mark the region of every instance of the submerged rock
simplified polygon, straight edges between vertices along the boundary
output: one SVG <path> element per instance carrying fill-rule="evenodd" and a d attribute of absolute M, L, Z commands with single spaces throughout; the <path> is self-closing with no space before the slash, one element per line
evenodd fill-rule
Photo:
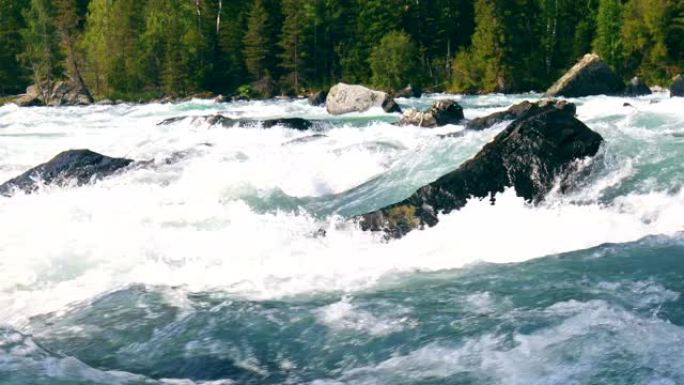
<path fill-rule="evenodd" d="M 384 92 L 372 90 L 359 85 L 351 85 L 343 83 L 339 83 L 330 89 L 326 99 L 326 108 L 328 112 L 333 115 L 339 115 L 354 112 L 363 112 L 368 110 L 373 107 L 381 107 L 387 112 L 399 112 L 401 111 L 390 95 Z"/>
<path fill-rule="evenodd" d="M 457 124 L 464 119 L 463 109 L 455 100 L 441 100 L 434 103 L 431 108 L 427 109 L 426 111 L 420 112 L 415 109 L 411 109 L 404 111 L 400 123 L 402 125 L 415 125 L 421 127 L 432 127 L 443 126 L 449 124 Z"/>
<path fill-rule="evenodd" d="M 670 91 L 671 97 L 684 97 L 684 77 L 681 75 L 677 75 L 673 80 L 673 82 L 670 88 Z"/>
<path fill-rule="evenodd" d="M 328 93 L 327 91 L 317 91 L 317 92 L 310 94 L 307 99 L 308 99 L 309 104 L 313 106 L 320 106 L 325 105 L 326 100 Z"/>
<path fill-rule="evenodd" d="M 301 118 L 285 118 L 261 120 L 245 119 L 234 119 L 226 117 L 220 114 L 214 114 L 216 115 L 197 116 L 193 117 L 187 116 L 182 116 L 165 119 L 156 125 L 170 125 L 186 119 L 192 119 L 193 122 L 205 122 L 211 125 L 221 125 L 225 127 L 240 127 L 251 126 L 261 124 L 263 128 L 271 128 L 279 125 L 288 128 L 302 131 L 312 129 L 315 122 Z"/>
<path fill-rule="evenodd" d="M 483 130 L 505 121 L 519 119 L 529 115 L 537 113 L 543 110 L 557 109 L 565 111 L 573 115 L 576 113 L 576 105 L 563 100 L 544 99 L 535 103 L 526 101 L 516 104 L 503 111 L 496 112 L 486 116 L 473 119 L 466 124 L 466 129 L 473 130 Z"/>
<path fill-rule="evenodd" d="M 574 161 L 596 154 L 603 140 L 599 134 L 593 131 L 565 110 L 552 108 L 529 115 L 515 121 L 499 134 L 476 155 L 454 171 L 419 189 L 409 198 L 373 212 L 361 215 L 355 218 L 364 231 L 383 231 L 387 238 L 398 238 L 415 229 L 438 224 L 437 215 L 462 208 L 469 199 L 490 197 L 493 203 L 496 194 L 508 187 L 513 187 L 519 197 L 532 202 L 539 202 L 553 187 L 557 179 L 567 175 Z"/>
<path fill-rule="evenodd" d="M 547 90 L 546 95 L 549 96 L 580 97 L 594 95 L 621 95 L 625 87 L 622 79 L 614 73 L 614 71 L 595 54 L 587 54 L 554 84 Z"/>
<path fill-rule="evenodd" d="M 133 160 L 122 158 L 113 158 L 88 150 L 68 150 L 59 154 L 49 161 L 33 168 L 18 176 L 0 185 L 0 195 L 9 196 L 14 189 L 18 189 L 28 193 L 35 191 L 41 183 L 48 185 L 66 185 L 71 184 L 82 185 L 106 177 L 131 164 Z"/>
<path fill-rule="evenodd" d="M 625 95 L 630 96 L 635 96 L 650 95 L 652 92 L 646 83 L 639 76 L 634 76 L 627 85 L 625 91 Z"/>

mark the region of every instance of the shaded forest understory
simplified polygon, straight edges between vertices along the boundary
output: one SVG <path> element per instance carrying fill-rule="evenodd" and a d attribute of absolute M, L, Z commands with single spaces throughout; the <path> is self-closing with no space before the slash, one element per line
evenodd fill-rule
<path fill-rule="evenodd" d="M 392 91 L 409 84 L 429 90 L 472 93 L 544 90 L 587 52 L 597 52 L 623 79 L 638 75 L 651 84 L 665 85 L 684 68 L 684 0 L 246 0 L 0 0 L 0 95 L 23 93 L 29 84 L 52 84 L 64 78 L 85 85 L 95 99 L 139 100 L 168 96 L 176 97 L 204 92 L 251 97 L 266 97 L 279 94 L 301 94 L 309 90 L 326 88 L 339 81 L 361 83 Z"/>

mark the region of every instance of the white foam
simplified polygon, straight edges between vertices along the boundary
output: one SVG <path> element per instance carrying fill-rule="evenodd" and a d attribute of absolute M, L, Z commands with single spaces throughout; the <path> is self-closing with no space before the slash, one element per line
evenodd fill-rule
<path fill-rule="evenodd" d="M 639 164 L 615 163 L 611 172 L 570 199 L 553 198 L 541 207 L 529 207 L 510 191 L 498 196 L 496 207 L 485 201 L 473 201 L 460 211 L 440 218 L 440 225 L 426 231 L 415 231 L 399 241 L 384 243 L 379 235 L 364 233 L 334 217 L 316 218 L 306 213 L 252 208 L 242 199 L 247 196 L 273 206 L 268 195 L 276 190 L 297 198 L 340 193 L 386 172 L 393 178 L 367 193 L 378 202 L 401 187 L 406 193 L 450 170 L 477 151 L 495 132 L 470 133 L 460 139 L 438 140 L 435 131 L 376 123 L 361 128 L 337 127 L 324 133 L 328 136 L 306 144 L 282 145 L 304 134 L 288 129 L 222 129 L 184 122 L 168 126 L 155 126 L 162 119 L 191 112 L 256 113 L 270 107 L 272 116 L 303 112 L 315 115 L 321 112 L 301 101 L 290 103 L 120 106 L 56 109 L 0 108 L 4 125 L 0 134 L 47 135 L 3 137 L 0 143 L 0 179 L 7 179 L 67 148 L 89 148 L 107 155 L 159 160 L 156 169 L 133 170 L 90 186 L 75 188 L 45 188 L 39 194 L 0 199 L 0 322 L 20 327 L 30 316 L 63 309 L 70 302 L 87 300 L 108 291 L 133 284 L 181 286 L 190 291 L 220 290 L 251 298 L 262 299 L 322 291 L 352 292 L 370 287 L 390 274 L 458 268 L 479 261 L 507 263 L 614 242 L 632 241 L 651 234 L 672 234 L 683 230 L 684 194 L 659 191 L 626 194 L 608 204 L 597 201 L 601 194 L 632 176 Z M 160 161 L 179 151 L 187 151 L 187 157 L 169 166 Z M 609 135 L 617 128 L 613 123 L 600 126 L 602 133 Z M 329 235 L 320 239 L 310 234 L 325 226 Z M 591 102 L 580 107 L 580 116 Z"/>

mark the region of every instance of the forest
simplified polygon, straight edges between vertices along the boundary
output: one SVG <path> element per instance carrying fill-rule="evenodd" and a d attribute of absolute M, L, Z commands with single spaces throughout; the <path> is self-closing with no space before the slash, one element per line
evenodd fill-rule
<path fill-rule="evenodd" d="M 684 0 L 157 0 L 0 0 L 0 95 L 21 94 L 29 84 L 48 84 L 62 78 L 82 82 L 96 99 L 144 100 L 164 95 L 176 97 L 201 93 L 263 97 L 303 94 L 342 81 L 365 84 L 389 91 L 411 84 L 427 90 L 472 93 L 542 91 L 587 52 L 596 52 L 625 80 L 638 74 L 650 84 L 665 84 L 684 69 Z"/>

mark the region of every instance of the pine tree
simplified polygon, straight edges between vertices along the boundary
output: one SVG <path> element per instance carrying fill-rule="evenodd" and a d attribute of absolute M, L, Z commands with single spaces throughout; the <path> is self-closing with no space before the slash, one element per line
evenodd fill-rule
<path fill-rule="evenodd" d="M 264 6 L 261 0 L 254 0 L 253 4 L 248 13 L 247 30 L 243 40 L 245 64 L 248 72 L 257 80 L 265 76 L 267 71 L 266 62 L 269 44 L 267 32 L 268 15 Z"/>
<path fill-rule="evenodd" d="M 610 65 L 616 70 L 621 72 L 622 68 L 622 41 L 621 37 L 622 19 L 622 5 L 620 0 L 600 0 L 596 20 L 597 25 L 596 36 L 593 45 L 594 50 L 599 54 L 606 63 Z"/>
<path fill-rule="evenodd" d="M 200 27 L 197 23 L 196 4 L 192 2 L 173 2 L 165 0 L 149 0 L 146 5 L 145 16 L 145 30 L 142 36 L 144 66 L 148 69 L 147 75 L 155 86 L 172 96 L 185 95 L 198 90 L 203 78 L 204 69 L 201 64 L 202 52 L 204 48 Z"/>
<path fill-rule="evenodd" d="M 43 99 L 46 103 L 52 88 L 55 78 L 59 76 L 60 70 L 60 58 L 57 37 L 54 22 L 54 8 L 49 0 L 31 0 L 30 7 L 23 12 L 26 26 L 21 32 L 24 47 L 24 51 L 19 55 L 20 59 L 32 72 L 34 84 L 39 85 L 43 93 Z"/>
<path fill-rule="evenodd" d="M 78 51 L 77 44 L 80 32 L 79 27 L 81 23 L 77 7 L 77 0 L 54 0 L 54 5 L 56 9 L 56 28 L 59 34 L 60 47 L 64 58 L 64 66 L 68 76 L 74 83 L 78 84 L 82 92 L 86 94 L 92 103 L 92 97 L 83 79 L 81 70 L 83 61 L 82 57 L 82 53 Z"/>
<path fill-rule="evenodd" d="M 391 91 L 399 89 L 407 84 L 411 84 L 415 86 L 420 86 L 418 50 L 415 44 L 407 33 L 394 31 L 389 33 L 382 38 L 378 46 L 373 49 L 370 58 L 370 66 L 372 70 L 372 81 L 375 86 Z"/>
<path fill-rule="evenodd" d="M 101 97 L 110 95 L 112 91 L 111 76 L 112 69 L 111 64 L 112 62 L 111 57 L 116 54 L 112 46 L 112 36 L 113 32 L 112 15 L 113 6 L 111 0 L 94 0 L 90 2 L 86 22 L 86 29 L 81 41 L 81 45 L 87 54 L 85 62 L 85 67 L 83 76 L 86 83 L 95 95 Z"/>
<path fill-rule="evenodd" d="M 26 81 L 27 73 L 17 60 L 17 56 L 21 53 L 22 49 L 21 35 L 20 32 L 24 27 L 24 21 L 22 17 L 22 12 L 28 7 L 29 3 L 27 0 L 0 0 L 0 95 L 8 93 L 16 93 L 21 92 L 26 85 Z"/>
<path fill-rule="evenodd" d="M 304 0 L 282 0 L 282 12 L 285 17 L 282 28 L 281 38 L 279 44 L 283 51 L 279 56 L 281 60 L 281 66 L 288 72 L 287 77 L 287 83 L 291 84 L 294 88 L 295 93 L 299 91 L 304 52 L 303 35 L 304 12 L 306 4 Z"/>

